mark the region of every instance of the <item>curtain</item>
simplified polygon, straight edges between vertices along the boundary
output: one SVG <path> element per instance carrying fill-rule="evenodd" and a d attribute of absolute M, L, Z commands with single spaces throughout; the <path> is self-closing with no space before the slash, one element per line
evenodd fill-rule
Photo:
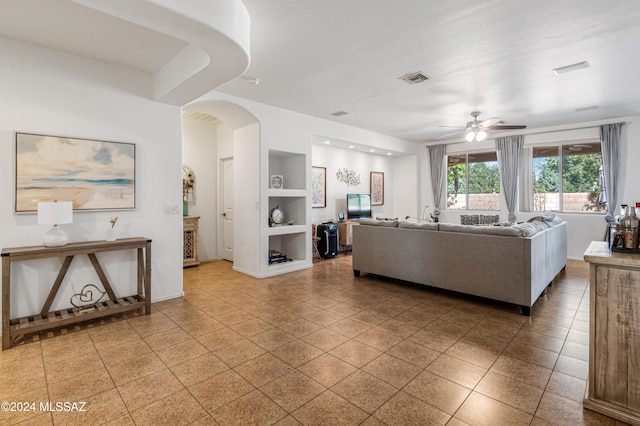
<path fill-rule="evenodd" d="M 520 182 L 520 211 L 531 212 L 533 211 L 533 184 L 534 186 L 533 177 L 533 148 L 529 148 L 523 147 L 520 174 L 519 178 Z"/>
<path fill-rule="evenodd" d="M 509 212 L 508 217 L 508 222 L 516 222 L 515 210 L 517 200 L 518 176 L 520 169 L 524 139 L 524 135 L 516 135 L 514 136 L 500 137 L 495 139 L 497 153 L 501 179 L 507 206 Z"/>
<path fill-rule="evenodd" d="M 606 192 L 606 200 L 608 207 L 608 211 L 605 217 L 606 222 L 615 222 L 615 212 L 618 202 L 618 173 L 620 165 L 619 152 L 619 147 L 621 139 L 621 131 L 623 123 L 614 123 L 600 126 L 600 133 L 603 168 L 604 187 Z"/>
<path fill-rule="evenodd" d="M 446 185 L 446 169 L 445 165 L 446 149 L 446 145 L 442 144 L 438 145 L 427 146 L 429 156 L 431 177 L 431 183 L 434 201 L 434 215 L 438 216 L 441 208 Z"/>

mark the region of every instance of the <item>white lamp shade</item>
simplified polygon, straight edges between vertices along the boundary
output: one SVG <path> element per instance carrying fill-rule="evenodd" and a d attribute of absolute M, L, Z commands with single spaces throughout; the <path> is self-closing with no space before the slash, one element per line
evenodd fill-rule
<path fill-rule="evenodd" d="M 73 203 L 70 201 L 57 201 L 55 202 L 38 202 L 37 206 L 38 220 L 38 224 L 48 225 L 67 224 L 72 223 L 73 215 Z"/>
<path fill-rule="evenodd" d="M 475 132 L 471 131 L 471 132 L 466 133 L 465 138 L 465 140 L 469 142 L 473 141 L 473 140 L 475 136 Z"/>
<path fill-rule="evenodd" d="M 476 140 L 478 141 L 482 141 L 486 138 L 487 134 L 485 131 L 481 130 L 479 130 L 476 135 Z"/>

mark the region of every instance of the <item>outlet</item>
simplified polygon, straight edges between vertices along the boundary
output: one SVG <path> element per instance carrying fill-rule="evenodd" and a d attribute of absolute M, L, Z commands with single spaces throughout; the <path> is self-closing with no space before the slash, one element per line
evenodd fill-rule
<path fill-rule="evenodd" d="M 165 204 L 164 207 L 164 214 L 167 215 L 176 215 L 180 214 L 180 209 L 179 205 L 175 204 Z"/>

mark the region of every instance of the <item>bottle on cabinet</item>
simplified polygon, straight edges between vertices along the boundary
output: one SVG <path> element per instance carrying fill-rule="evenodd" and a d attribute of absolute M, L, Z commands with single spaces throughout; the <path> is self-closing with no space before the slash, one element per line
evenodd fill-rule
<path fill-rule="evenodd" d="M 625 249 L 638 249 L 638 240 L 639 220 L 636 215 L 635 206 L 626 206 L 624 217 L 620 221 L 620 227 L 619 231 L 622 236 L 622 244 Z"/>

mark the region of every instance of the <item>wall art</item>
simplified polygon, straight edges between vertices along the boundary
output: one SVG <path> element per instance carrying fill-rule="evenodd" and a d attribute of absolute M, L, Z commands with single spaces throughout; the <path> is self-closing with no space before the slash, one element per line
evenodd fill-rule
<path fill-rule="evenodd" d="M 346 183 L 348 187 L 349 186 L 360 186 L 360 175 L 354 171 L 346 168 L 342 168 L 337 171 L 336 175 L 336 179 L 340 182 Z"/>
<path fill-rule="evenodd" d="M 374 205 L 384 205 L 384 172 L 370 172 L 370 182 L 371 204 Z"/>
<path fill-rule="evenodd" d="M 322 208 L 326 207 L 326 168 L 313 166 L 312 169 L 312 199 L 311 203 L 313 208 Z"/>
<path fill-rule="evenodd" d="M 72 201 L 74 210 L 118 210 L 135 208 L 135 144 L 23 133 L 16 133 L 15 184 L 15 213 L 36 212 L 38 201 Z"/>

